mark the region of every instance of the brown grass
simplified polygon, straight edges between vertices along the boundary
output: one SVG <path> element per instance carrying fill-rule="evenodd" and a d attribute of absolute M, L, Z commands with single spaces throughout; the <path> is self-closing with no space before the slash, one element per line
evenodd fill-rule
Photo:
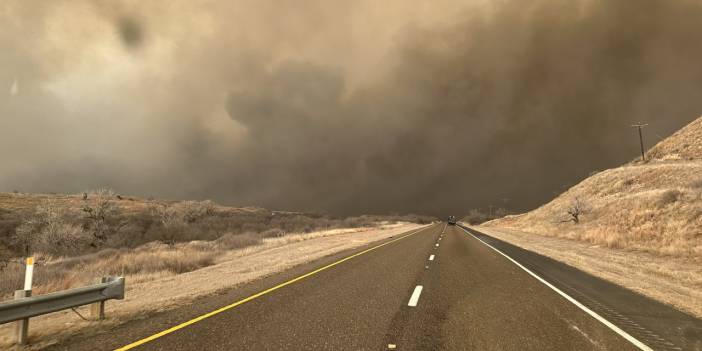
<path fill-rule="evenodd" d="M 308 233 L 290 233 L 286 235 L 263 238 L 262 234 L 252 233 L 236 234 L 228 233 L 213 241 L 195 241 L 170 245 L 158 242 L 149 243 L 134 249 L 106 249 L 99 252 L 75 257 L 54 257 L 42 254 L 37 255 L 34 282 L 34 294 L 40 294 L 67 289 L 89 284 L 102 276 L 125 276 L 132 280 L 144 281 L 149 279 L 191 272 L 215 264 L 226 257 L 232 257 L 232 252 L 236 255 L 247 255 L 250 251 L 240 249 L 280 246 L 317 238 L 359 231 L 368 231 L 371 227 L 362 228 L 344 228 Z M 0 273 L 0 300 L 11 298 L 14 291 L 22 287 L 24 276 L 24 266 L 15 261 Z M 392 228 L 386 224 L 377 228 Z"/>
<path fill-rule="evenodd" d="M 702 170 L 702 162 L 691 161 L 687 162 L 664 162 L 641 165 L 629 165 L 599 173 L 577 185 L 561 196 L 536 210 L 523 215 L 511 216 L 487 223 L 488 226 L 511 228 L 530 233 L 576 240 L 615 249 L 642 251 L 668 256 L 683 257 L 702 257 L 702 195 L 697 183 Z M 583 216 L 580 224 L 563 223 L 569 203 L 575 198 L 587 199 L 592 212 Z"/>
<path fill-rule="evenodd" d="M 702 117 L 691 123 L 687 126 L 656 145 L 647 152 L 647 158 L 651 160 L 702 160 Z M 639 161 L 634 161 L 638 163 Z"/>

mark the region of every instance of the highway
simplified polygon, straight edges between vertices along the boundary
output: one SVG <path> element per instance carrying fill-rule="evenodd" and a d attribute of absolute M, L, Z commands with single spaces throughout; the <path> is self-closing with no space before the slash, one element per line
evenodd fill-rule
<path fill-rule="evenodd" d="M 633 350 L 644 349 L 697 350 L 701 323 L 692 317 L 667 311 L 664 305 L 654 307 L 649 313 L 671 313 L 662 325 L 689 323 L 685 333 L 694 343 L 666 337 L 664 327 L 658 335 L 639 323 L 614 320 L 591 303 L 580 304 L 586 298 L 607 302 L 608 298 L 580 289 L 581 296 L 570 297 L 569 292 L 541 277 L 541 273 L 551 276 L 563 271 L 555 265 L 552 271 L 526 268 L 538 266 L 537 256 L 528 257 L 503 243 L 501 248 L 529 261 L 528 266 L 510 258 L 490 246 L 465 229 L 442 223 L 297 267 L 291 270 L 200 300 L 195 304 L 132 321 L 97 336 L 79 337 L 49 348 L 55 350 L 396 350 Z M 635 294 L 621 288 L 614 293 L 617 299 L 642 303 Z M 577 273 L 559 275 L 559 283 L 569 276 L 580 279 Z M 649 335 L 647 340 L 638 335 Z"/>

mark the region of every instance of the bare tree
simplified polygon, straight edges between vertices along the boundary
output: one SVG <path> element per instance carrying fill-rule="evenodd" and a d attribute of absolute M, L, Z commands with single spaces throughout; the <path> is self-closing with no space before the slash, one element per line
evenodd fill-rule
<path fill-rule="evenodd" d="M 184 222 L 190 223 L 194 222 L 200 219 L 211 215 L 215 213 L 216 207 L 212 201 L 207 200 L 205 201 L 188 201 L 182 202 L 178 205 L 181 209 Z"/>
<path fill-rule="evenodd" d="M 170 206 L 165 204 L 159 204 L 151 207 L 151 211 L 153 216 L 157 218 L 165 228 L 170 228 L 178 226 L 184 224 L 182 216 L 178 208 L 174 206 Z"/>
<path fill-rule="evenodd" d="M 96 247 L 106 241 L 110 233 L 114 232 L 127 223 L 115 223 L 119 212 L 119 205 L 114 201 L 115 193 L 111 189 L 101 188 L 90 192 L 90 200 L 86 201 L 82 210 L 84 213 L 84 218 L 88 220 L 88 228 L 93 240 L 92 246 Z"/>
<path fill-rule="evenodd" d="M 578 197 L 576 197 L 571 203 L 567 210 L 567 212 L 570 218 L 562 222 L 567 222 L 571 221 L 576 224 L 579 224 L 581 219 L 579 218 L 583 215 L 589 213 L 590 210 L 589 207 L 585 201 Z"/>
<path fill-rule="evenodd" d="M 69 250 L 73 250 L 78 248 L 86 242 L 87 237 L 81 227 L 68 221 L 67 209 L 60 204 L 52 200 L 47 200 L 36 207 L 34 214 L 26 219 L 15 229 L 15 233 L 12 239 L 13 243 L 21 248 L 22 252 L 27 257 L 36 251 L 40 251 L 55 254 L 62 254 Z"/>
<path fill-rule="evenodd" d="M 216 207 L 212 201 L 206 200 L 208 201 L 185 201 L 170 205 L 161 204 L 151 207 L 152 214 L 161 222 L 164 227 L 173 227 L 194 222 L 207 216 L 209 216 L 215 213 Z"/>

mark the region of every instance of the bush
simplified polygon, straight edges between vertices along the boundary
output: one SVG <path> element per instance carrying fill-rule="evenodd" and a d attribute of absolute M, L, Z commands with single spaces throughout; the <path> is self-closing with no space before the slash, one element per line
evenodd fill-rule
<path fill-rule="evenodd" d="M 587 202 L 580 198 L 576 196 L 572 201 L 570 205 L 567 209 L 567 213 L 570 218 L 563 222 L 567 222 L 571 221 L 576 224 L 579 224 L 581 220 L 581 216 L 590 213 L 591 210 Z"/>
<path fill-rule="evenodd" d="M 678 190 L 672 189 L 671 190 L 667 190 L 660 195 L 657 202 L 658 206 L 663 207 L 673 203 L 677 202 L 682 195 L 682 194 L 683 193 Z"/>
<path fill-rule="evenodd" d="M 240 249 L 245 247 L 257 245 L 262 243 L 262 236 L 258 234 L 252 233 L 248 233 L 240 234 L 236 235 L 231 233 L 227 233 L 215 241 L 215 247 L 219 249 L 226 250 Z"/>
<path fill-rule="evenodd" d="M 28 256 L 38 251 L 54 254 L 70 254 L 80 250 L 89 242 L 89 238 L 81 227 L 75 224 L 69 223 L 66 208 L 51 200 L 47 200 L 36 207 L 35 213 L 23 221 L 21 225 L 16 228 L 12 240 L 16 246 L 20 248 L 22 255 Z"/>
<path fill-rule="evenodd" d="M 84 193 L 84 205 L 82 209 L 84 213 L 84 218 L 87 222 L 86 228 L 92 237 L 92 247 L 100 247 L 108 238 L 112 234 L 126 223 L 115 223 L 119 212 L 119 205 L 113 200 L 117 196 L 113 190 L 106 188 L 102 188 Z"/>

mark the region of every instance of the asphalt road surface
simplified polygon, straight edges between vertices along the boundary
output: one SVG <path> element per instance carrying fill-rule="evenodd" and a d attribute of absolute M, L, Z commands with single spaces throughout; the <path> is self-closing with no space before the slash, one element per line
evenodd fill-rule
<path fill-rule="evenodd" d="M 54 350 L 128 350 L 500 350 L 632 350 L 664 347 L 697 350 L 694 342 L 680 346 L 658 335 L 661 345 L 649 346 L 651 340 L 645 340 L 617 326 L 626 324 L 624 320 L 611 321 L 596 309 L 570 300 L 506 257 L 460 227 L 438 224 L 412 232 L 356 250 L 343 252 L 199 301 L 194 304 L 127 323 L 97 336 L 76 337 L 65 344 L 53 346 Z M 695 339 L 699 321 L 687 315 L 688 338 Z M 618 287 L 616 294 L 622 302 L 639 296 Z M 590 298 L 599 302 L 602 297 L 580 288 L 578 299 Z M 682 323 L 685 314 L 658 323 Z M 577 272 L 557 277 L 565 280 L 582 278 Z M 532 268 L 538 266 L 536 256 L 528 258 Z"/>

